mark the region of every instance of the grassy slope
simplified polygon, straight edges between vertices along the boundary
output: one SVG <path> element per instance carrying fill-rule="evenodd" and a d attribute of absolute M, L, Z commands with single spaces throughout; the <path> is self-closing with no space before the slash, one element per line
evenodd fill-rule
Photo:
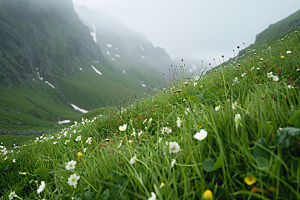
<path fill-rule="evenodd" d="M 36 80 L 39 84 L 34 81 L 27 82 L 34 87 L 34 90 L 29 87 L 23 87 L 15 85 L 13 90 L 5 88 L 1 88 L 1 104 L 3 108 L 1 111 L 3 124 L 2 128 L 12 131 L 21 130 L 26 130 L 27 128 L 40 129 L 44 127 L 48 129 L 54 126 L 58 120 L 73 119 L 81 114 L 77 111 L 74 111 L 71 106 L 63 102 L 57 91 L 42 81 Z M 115 74 L 98 64 L 92 63 L 96 68 L 104 74 L 101 76 L 93 71 L 90 64 L 87 66 L 82 66 L 83 70 L 75 69 L 79 75 L 76 78 L 71 76 L 67 79 L 56 76 L 50 83 L 59 87 L 69 101 L 74 104 L 84 109 L 89 110 L 98 107 L 103 107 L 111 103 L 115 104 L 115 99 L 126 98 L 131 98 L 136 91 L 147 91 L 141 85 L 124 74 L 123 73 Z M 27 126 L 15 126 L 19 121 Z M 9 110 L 8 113 L 3 109 Z"/>
<path fill-rule="evenodd" d="M 52 138 L 47 136 L 20 148 L 21 153 L 7 153 L 0 158 L 1 176 L 4 198 L 13 191 L 22 198 L 33 199 L 41 198 L 52 199 L 59 197 L 68 199 L 72 197 L 84 199 L 148 199 L 153 191 L 158 199 L 203 199 L 203 191 L 210 190 L 215 199 L 299 199 L 300 182 L 299 177 L 300 172 L 299 163 L 300 142 L 299 79 L 298 64 L 300 53 L 300 33 L 291 32 L 284 41 L 272 44 L 270 48 L 247 52 L 248 58 L 239 60 L 239 64 L 232 63 L 231 67 L 221 67 L 198 80 L 182 76 L 178 82 L 168 86 L 167 90 L 161 90 L 156 95 L 136 101 L 129 101 L 125 111 L 115 107 L 108 107 L 100 112 L 103 116 L 91 121 L 86 120 L 63 130 Z M 68 184 L 68 178 L 74 173 L 80 176 L 75 188 Z M 66 170 L 65 163 L 76 159 L 77 162 L 73 170 Z M 46 184 L 45 190 L 37 195 L 37 188 L 44 180 Z M 208 131 L 201 141 L 195 138 L 195 134 Z M 278 81 L 267 77 L 270 72 L 279 77 Z M 119 131 L 118 127 L 127 124 L 126 131 Z M 92 137 L 91 145 L 87 142 L 88 137 Z M 164 128 L 169 128 L 171 133 L 164 132 Z M 83 153 L 82 157 L 78 158 L 77 152 Z M 37 184 L 29 180 L 38 180 Z M 27 171 L 26 175 L 18 174 Z M 16 158 L 16 163 L 11 162 Z M 281 58 L 281 52 L 285 57 Z"/>
<path fill-rule="evenodd" d="M 1 103 L 2 109 L 0 110 L 1 114 L 1 119 L 2 123 L 1 128 L 5 129 L 9 129 L 11 131 L 35 130 L 39 130 L 53 128 L 54 125 L 58 126 L 56 122 L 60 119 L 64 119 L 73 118 L 76 116 L 80 115 L 80 113 L 75 111 L 69 106 L 64 103 L 54 89 L 45 83 L 41 82 L 37 83 L 33 81 L 29 82 L 34 88 L 34 90 L 29 87 L 24 87 L 17 85 L 15 85 L 13 90 L 6 88 L 0 88 L 1 93 Z M 23 124 L 17 125 L 18 122 L 22 122 Z"/>
<path fill-rule="evenodd" d="M 293 29 L 297 29 L 298 26 L 290 26 L 293 25 L 289 22 L 297 20 L 296 21 L 300 19 L 300 10 L 298 10 L 298 11 L 294 13 L 280 21 L 274 24 L 272 24 L 265 30 L 259 34 L 257 36 L 255 43 L 264 43 L 269 40 L 272 39 L 278 35 L 283 34 L 285 34 L 291 31 L 293 31 Z"/>
<path fill-rule="evenodd" d="M 292 32 L 298 28 L 300 24 L 300 10 L 298 10 L 298 11 L 294 13 L 282 20 L 277 22 L 276 23 L 271 25 L 266 29 L 257 35 L 255 43 L 249 46 L 248 48 L 252 48 L 257 50 L 261 48 L 262 45 L 267 46 L 268 46 L 279 40 L 281 40 L 286 35 Z M 295 23 L 293 25 L 292 21 L 293 22 Z"/>

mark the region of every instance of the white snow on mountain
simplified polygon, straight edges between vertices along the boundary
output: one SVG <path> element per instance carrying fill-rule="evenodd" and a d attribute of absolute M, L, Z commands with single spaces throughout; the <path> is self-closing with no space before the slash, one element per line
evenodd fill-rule
<path fill-rule="evenodd" d="M 79 106 L 77 106 L 73 104 L 70 105 L 72 106 L 74 110 L 77 110 L 83 113 L 87 113 L 88 111 L 78 107 Z"/>
<path fill-rule="evenodd" d="M 36 68 L 38 77 L 40 80 L 43 80 L 43 77 L 40 77 L 40 73 L 38 71 L 39 68 Z"/>
<path fill-rule="evenodd" d="M 55 88 L 52 84 L 47 81 L 44 82 L 46 83 L 53 88 Z"/>
<path fill-rule="evenodd" d="M 91 34 L 93 38 L 93 39 L 95 42 L 96 43 L 97 43 L 96 32 L 96 27 L 90 22 L 91 25 L 93 29 L 93 33 L 92 31 Z"/>
<path fill-rule="evenodd" d="M 143 49 L 142 45 L 140 45 L 141 50 L 144 51 L 144 47 Z"/>
<path fill-rule="evenodd" d="M 91 66 L 95 72 L 99 74 L 100 75 L 102 75 L 102 73 L 93 66 Z"/>
<path fill-rule="evenodd" d="M 65 120 L 57 122 L 59 124 L 70 123 L 72 121 L 70 120 Z"/>

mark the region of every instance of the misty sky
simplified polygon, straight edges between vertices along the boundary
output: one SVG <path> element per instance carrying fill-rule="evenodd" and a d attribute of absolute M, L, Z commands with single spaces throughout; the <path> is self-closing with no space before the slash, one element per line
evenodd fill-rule
<path fill-rule="evenodd" d="M 73 0 L 74 4 L 85 5 L 90 8 L 100 10 L 118 19 L 129 27 L 143 33 L 155 46 L 159 46 L 165 49 L 172 58 L 180 58 L 189 59 L 189 57 L 194 58 L 208 62 L 212 62 L 213 58 L 220 61 L 223 53 L 226 58 L 233 57 L 233 51 L 238 45 L 242 47 L 244 42 L 247 46 L 254 42 L 256 34 L 267 28 L 270 24 L 275 23 L 300 9 L 300 0 L 196 0 Z"/>

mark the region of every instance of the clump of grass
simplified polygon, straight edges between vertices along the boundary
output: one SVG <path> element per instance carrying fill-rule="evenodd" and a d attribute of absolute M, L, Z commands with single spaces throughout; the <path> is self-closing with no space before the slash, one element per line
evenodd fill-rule
<path fill-rule="evenodd" d="M 238 59 L 214 69 L 205 75 L 201 74 L 192 76 L 183 73 L 179 79 L 173 79 L 166 88 L 162 88 L 154 94 L 138 95 L 135 100 L 125 102 L 122 106 L 109 106 L 97 111 L 97 117 L 80 121 L 56 134 L 39 136 L 32 142 L 9 151 L 2 147 L 0 163 L 1 171 L 1 194 L 3 199 L 7 199 L 9 195 L 25 199 L 166 199 L 299 199 L 299 135 L 300 131 L 299 90 L 298 60 L 299 56 L 299 33 L 292 32 L 285 43 L 278 42 L 271 47 L 259 51 L 248 51 L 244 59 Z"/>

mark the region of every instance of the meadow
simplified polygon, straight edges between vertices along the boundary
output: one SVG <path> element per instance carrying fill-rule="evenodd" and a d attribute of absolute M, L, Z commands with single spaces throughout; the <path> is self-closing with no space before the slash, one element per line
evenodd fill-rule
<path fill-rule="evenodd" d="M 119 106 L 109 106 L 92 112 L 94 116 L 88 113 L 82 119 L 54 134 L 40 136 L 24 145 L 11 148 L 1 146 L 0 165 L 0 199 L 92 199 L 102 200 L 129 199 L 223 199 L 227 200 L 272 199 L 300 199 L 300 112 L 299 107 L 300 97 L 299 82 L 300 66 L 299 62 L 300 46 L 300 36 L 298 31 L 291 31 L 270 44 L 263 44 L 255 49 L 247 49 L 244 54 L 240 54 L 235 58 L 221 64 L 214 68 L 204 75 L 201 68 L 198 74 L 190 74 L 185 71 L 184 65 L 180 66 L 182 74 L 178 76 L 174 71 L 174 78 L 167 82 L 165 87 L 152 94 L 153 88 L 147 93 L 137 95 L 130 101 L 125 101 Z"/>

